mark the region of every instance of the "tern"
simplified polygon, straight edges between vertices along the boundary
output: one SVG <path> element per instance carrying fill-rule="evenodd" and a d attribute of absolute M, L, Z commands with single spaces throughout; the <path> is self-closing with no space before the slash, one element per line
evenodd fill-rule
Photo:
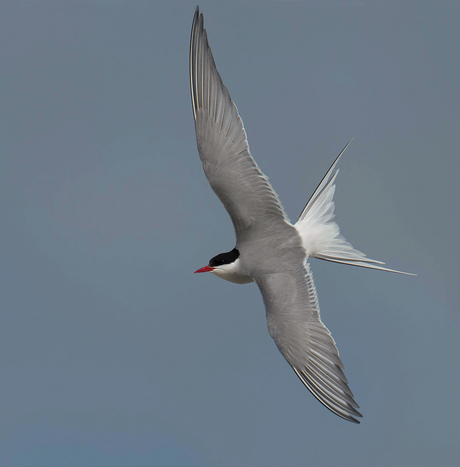
<path fill-rule="evenodd" d="M 209 183 L 231 217 L 236 236 L 236 246 L 231 251 L 214 256 L 205 267 L 198 269 L 195 273 L 210 272 L 225 280 L 240 284 L 256 282 L 262 295 L 265 306 L 268 329 L 279 350 L 304 384 L 321 403 L 338 416 L 358 424 L 357 417 L 362 417 L 343 371 L 344 367 L 334 340 L 321 320 L 318 299 L 308 259 L 312 257 L 339 263 L 405 274 L 410 274 L 382 267 L 383 262 L 370 259 L 356 249 L 341 236 L 338 224 L 334 220 L 334 183 L 338 173 L 336 167 L 349 142 L 339 154 L 314 192 L 294 225 L 290 222 L 275 191 L 250 154 L 246 133 L 239 113 L 216 67 L 208 41 L 203 18 L 197 6 L 193 21 L 190 46 L 190 70 L 191 96 L 198 151 Z"/>

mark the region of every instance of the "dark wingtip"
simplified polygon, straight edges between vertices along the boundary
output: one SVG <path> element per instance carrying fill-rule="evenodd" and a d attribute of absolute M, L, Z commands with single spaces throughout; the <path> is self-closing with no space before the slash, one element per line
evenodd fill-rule
<path fill-rule="evenodd" d="M 198 22 L 200 16 L 199 7 L 198 5 L 195 10 L 193 22 L 193 26 L 194 25 Z M 202 17 L 202 14 L 201 15 Z M 193 30 L 193 27 L 192 28 Z"/>

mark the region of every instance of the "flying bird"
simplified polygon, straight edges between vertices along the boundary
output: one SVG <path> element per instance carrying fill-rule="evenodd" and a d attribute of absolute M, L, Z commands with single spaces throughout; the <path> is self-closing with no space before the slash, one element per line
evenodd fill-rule
<path fill-rule="evenodd" d="M 295 224 L 290 222 L 275 191 L 250 154 L 246 133 L 239 113 L 216 67 L 204 27 L 203 17 L 197 6 L 192 25 L 190 49 L 190 70 L 191 96 L 198 150 L 209 183 L 231 217 L 236 236 L 236 246 L 231 251 L 219 254 L 211 259 L 208 265 L 194 272 L 210 272 L 223 279 L 240 284 L 255 282 L 259 288 L 265 305 L 268 329 L 279 350 L 304 384 L 321 403 L 334 413 L 348 421 L 359 423 L 356 417 L 362 417 L 343 371 L 344 367 L 334 340 L 321 320 L 318 299 L 308 259 L 312 257 L 334 262 L 399 273 L 408 274 L 383 267 L 383 262 L 367 258 L 365 254 L 355 249 L 340 234 L 339 226 L 333 221 L 335 182 L 338 172 L 336 166 L 349 143 L 341 151 L 312 195 Z"/>

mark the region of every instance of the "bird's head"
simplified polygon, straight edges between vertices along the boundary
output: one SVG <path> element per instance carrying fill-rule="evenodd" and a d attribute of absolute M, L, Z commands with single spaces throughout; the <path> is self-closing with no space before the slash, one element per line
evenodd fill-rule
<path fill-rule="evenodd" d="M 236 283 L 242 284 L 252 282 L 252 278 L 241 269 L 240 254 L 238 250 L 235 248 L 229 252 L 218 254 L 210 260 L 208 265 L 198 269 L 195 273 L 211 272 L 218 277 Z"/>

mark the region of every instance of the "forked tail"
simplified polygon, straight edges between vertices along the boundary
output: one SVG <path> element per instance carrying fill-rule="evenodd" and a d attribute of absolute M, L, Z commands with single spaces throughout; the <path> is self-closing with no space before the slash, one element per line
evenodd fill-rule
<path fill-rule="evenodd" d="M 303 210 L 295 225 L 301 236 L 303 245 L 307 252 L 308 256 L 339 263 L 410 275 L 412 274 L 383 267 L 384 262 L 367 258 L 365 254 L 357 250 L 340 235 L 340 229 L 338 225 L 333 219 L 335 217 L 333 196 L 335 192 L 335 180 L 339 170 L 334 169 L 345 150 L 351 142 L 351 139 L 337 157 L 323 178 Z"/>

